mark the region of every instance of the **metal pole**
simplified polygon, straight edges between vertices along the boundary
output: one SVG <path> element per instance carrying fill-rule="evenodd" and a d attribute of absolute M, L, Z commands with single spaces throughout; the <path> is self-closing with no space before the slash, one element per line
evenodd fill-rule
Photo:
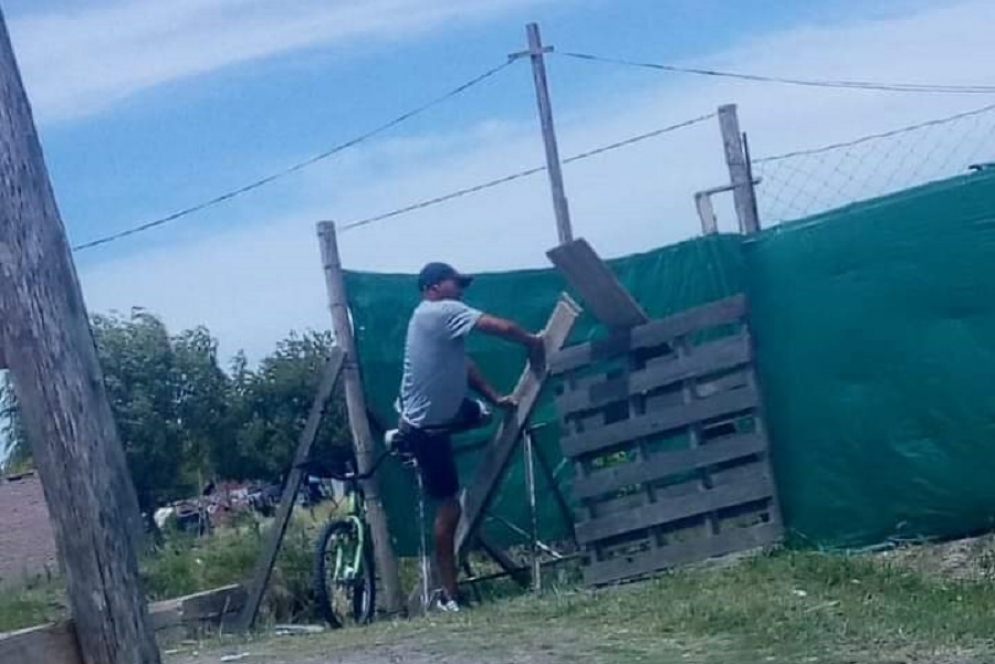
<path fill-rule="evenodd" d="M 527 26 L 529 48 L 528 53 L 531 59 L 539 114 L 543 136 L 547 166 L 550 182 L 560 245 L 567 243 L 573 239 L 569 210 L 562 175 L 544 60 L 544 53 L 551 51 L 552 47 L 544 47 L 541 40 L 538 24 L 530 22 Z"/>
<path fill-rule="evenodd" d="M 541 587 L 541 572 L 539 562 L 538 530 L 536 500 L 536 488 L 534 468 L 532 431 L 526 430 L 523 437 L 523 450 L 525 462 L 526 477 L 531 523 L 531 551 L 532 573 L 532 587 L 534 592 L 538 592 Z"/>

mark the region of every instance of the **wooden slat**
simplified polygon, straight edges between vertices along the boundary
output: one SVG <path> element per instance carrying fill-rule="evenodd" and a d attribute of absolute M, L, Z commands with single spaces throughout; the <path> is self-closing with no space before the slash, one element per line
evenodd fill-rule
<path fill-rule="evenodd" d="M 479 525 L 498 487 L 517 444 L 537 402 L 546 377 L 546 372 L 539 373 L 531 367 L 526 367 L 514 391 L 517 406 L 497 428 L 491 445 L 486 449 L 475 476 L 462 497 L 462 514 L 456 531 L 456 551 L 459 556 Z M 581 310 L 573 300 L 564 294 L 554 308 L 544 332 L 548 352 L 558 350 L 568 337 Z"/>
<path fill-rule="evenodd" d="M 746 313 L 746 298 L 742 293 L 733 296 L 681 312 L 669 317 L 653 320 L 645 324 L 613 334 L 605 338 L 574 345 L 564 349 L 549 359 L 550 370 L 553 375 L 559 375 L 574 370 L 592 362 L 603 360 L 626 353 L 634 349 L 658 346 L 699 330 L 740 321 Z"/>
<path fill-rule="evenodd" d="M 588 310 L 611 330 L 627 329 L 647 322 L 648 316 L 622 285 L 610 268 L 596 253 L 585 239 L 579 238 L 548 251 L 547 256 L 578 294 Z"/>
<path fill-rule="evenodd" d="M 601 562 L 592 561 L 583 571 L 585 583 L 596 586 L 652 574 L 677 566 L 698 562 L 706 559 L 754 549 L 775 543 L 782 535 L 782 526 L 777 523 L 766 523 L 760 525 L 729 530 L 710 537 L 700 537 L 691 541 L 663 546 L 656 550 L 632 556 L 621 556 Z"/>
<path fill-rule="evenodd" d="M 81 664 L 83 660 L 79 648 L 74 626 L 72 622 L 62 622 L 21 630 L 6 634 L 0 634 L 0 661 L 4 664 Z"/>
<path fill-rule="evenodd" d="M 580 389 L 567 391 L 557 399 L 557 407 L 561 415 L 565 417 L 573 413 L 599 407 L 605 404 L 626 399 L 633 395 L 641 394 L 689 379 L 739 367 L 749 362 L 752 354 L 749 334 L 745 332 L 705 344 L 693 349 L 687 356 L 675 356 L 644 369 L 616 378 L 592 383 Z"/>
<path fill-rule="evenodd" d="M 317 393 L 314 398 L 288 476 L 274 521 L 269 530 L 265 547 L 256 562 L 246 601 L 237 621 L 236 630 L 245 632 L 252 628 L 290 519 L 304 471 L 300 467 L 309 457 L 327 402 L 330 398 L 338 381 L 345 362 L 345 353 L 337 346 L 332 348 L 331 355 L 325 365 Z"/>
<path fill-rule="evenodd" d="M 684 472 L 757 454 L 766 450 L 767 442 L 763 437 L 753 434 L 746 434 L 717 439 L 697 448 L 654 454 L 641 463 L 628 463 L 592 473 L 586 477 L 575 481 L 572 490 L 576 499 L 583 499 L 598 496 L 626 486 L 651 482 Z"/>
<path fill-rule="evenodd" d="M 718 487 L 680 498 L 655 503 L 621 513 L 616 513 L 604 518 L 595 518 L 576 525 L 577 540 L 587 543 L 623 534 L 630 531 L 657 526 L 665 523 L 768 498 L 773 494 L 773 484 L 765 464 L 756 464 L 752 478 L 730 486 Z"/>
<path fill-rule="evenodd" d="M 242 586 L 235 584 L 171 600 L 155 603 L 150 608 L 150 616 L 157 631 L 186 624 L 217 620 L 226 615 L 240 612 L 244 607 L 247 597 L 246 589 Z"/>
<path fill-rule="evenodd" d="M 693 423 L 746 411 L 756 406 L 758 402 L 757 392 L 752 386 L 723 392 L 695 401 L 690 404 L 659 410 L 638 417 L 561 438 L 561 448 L 565 456 L 574 457 L 612 447 L 624 442 L 685 427 Z"/>
<path fill-rule="evenodd" d="M 74 620 L 67 620 L 56 623 L 43 625 L 0 635 L 0 661 L 4 664 L 81 664 L 83 660 L 79 649 Z M 151 623 L 156 631 L 218 619 L 225 615 L 238 612 L 244 604 L 246 596 L 245 589 L 238 585 L 232 585 L 151 604 L 148 609 Z"/>

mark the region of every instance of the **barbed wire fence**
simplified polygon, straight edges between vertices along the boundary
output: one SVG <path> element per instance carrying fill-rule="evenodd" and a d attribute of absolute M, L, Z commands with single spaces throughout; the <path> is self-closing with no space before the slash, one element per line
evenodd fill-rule
<path fill-rule="evenodd" d="M 971 167 L 995 160 L 995 103 L 975 110 L 821 147 L 753 159 L 753 174 L 761 181 L 756 187 L 758 212 L 763 226 L 769 226 L 811 216 L 837 208 L 968 173 Z"/>

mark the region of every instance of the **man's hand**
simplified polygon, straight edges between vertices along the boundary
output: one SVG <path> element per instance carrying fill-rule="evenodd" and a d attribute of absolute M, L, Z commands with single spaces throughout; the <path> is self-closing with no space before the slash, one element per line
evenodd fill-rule
<path fill-rule="evenodd" d="M 534 371 L 539 372 L 545 368 L 545 344 L 543 334 L 536 334 L 531 337 L 528 347 L 529 359 L 530 366 Z"/>
<path fill-rule="evenodd" d="M 507 410 L 511 410 L 517 407 L 517 401 L 513 395 L 505 395 L 497 398 L 494 402 L 495 406 Z"/>

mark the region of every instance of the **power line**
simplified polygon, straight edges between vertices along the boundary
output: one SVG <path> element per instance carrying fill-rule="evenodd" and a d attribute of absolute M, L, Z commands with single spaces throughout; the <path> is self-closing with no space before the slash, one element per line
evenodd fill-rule
<path fill-rule="evenodd" d="M 890 83 L 844 80 L 829 80 L 801 79 L 700 68 L 634 61 L 618 58 L 604 57 L 590 54 L 571 52 L 562 52 L 558 54 L 570 58 L 671 72 L 707 76 L 731 78 L 761 82 L 813 87 L 858 89 L 876 91 L 949 94 L 995 94 L 995 85 L 955 85 L 933 84 Z"/>
<path fill-rule="evenodd" d="M 341 226 L 340 233 L 363 226 L 429 207 L 451 200 L 456 199 L 545 171 L 545 165 L 524 170 L 479 184 L 403 207 L 386 213 L 347 223 Z M 563 165 L 585 159 L 684 128 L 714 118 L 717 114 L 713 112 L 690 120 L 651 131 L 571 156 L 563 160 Z"/>
<path fill-rule="evenodd" d="M 753 164 L 772 162 L 796 157 L 822 153 L 838 149 L 850 147 L 874 140 L 886 138 L 914 131 L 928 127 L 942 125 L 962 119 L 995 111 L 995 103 L 974 110 L 923 122 L 875 134 L 868 135 L 848 141 L 835 143 L 816 148 L 799 150 L 753 160 Z"/>
<path fill-rule="evenodd" d="M 155 220 L 72 247 L 73 251 L 80 251 L 119 240 L 134 234 L 140 233 L 214 206 L 294 173 L 372 138 L 381 133 L 408 120 L 488 79 L 511 65 L 513 61 L 506 61 L 500 65 L 492 68 L 430 101 L 398 116 L 386 123 L 317 155 L 280 171 L 223 194 Z"/>

